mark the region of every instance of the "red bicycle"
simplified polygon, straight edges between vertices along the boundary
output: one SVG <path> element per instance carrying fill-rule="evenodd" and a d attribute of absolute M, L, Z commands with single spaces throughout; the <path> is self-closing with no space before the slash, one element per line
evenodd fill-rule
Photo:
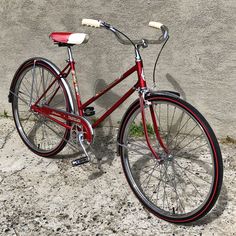
<path fill-rule="evenodd" d="M 147 209 L 164 220 L 175 223 L 183 223 L 195 221 L 208 213 L 216 202 L 220 192 L 223 176 L 223 166 L 220 148 L 213 131 L 206 120 L 193 106 L 181 99 L 179 93 L 170 91 L 153 91 L 148 88 L 144 76 L 142 59 L 140 53 L 140 48 L 145 48 L 150 44 L 166 43 L 169 37 L 168 28 L 159 22 L 150 22 L 149 26 L 162 30 L 162 34 L 157 40 L 131 40 L 128 36 L 109 24 L 102 21 L 83 19 L 82 24 L 87 26 L 102 27 L 114 33 L 120 43 L 133 46 L 135 54 L 135 65 L 99 93 L 83 103 L 79 92 L 71 46 L 88 42 L 88 35 L 82 33 L 54 32 L 49 36 L 58 46 L 68 48 L 68 58 L 66 67 L 61 70 L 47 59 L 36 57 L 25 61 L 19 68 L 15 74 L 10 89 L 9 100 L 12 104 L 13 117 L 20 136 L 29 149 L 40 156 L 47 157 L 54 156 L 64 148 L 66 144 L 82 147 L 85 156 L 71 162 L 74 166 L 84 164 L 90 160 L 87 148 L 93 141 L 95 128 L 135 91 L 138 96 L 125 113 L 121 122 L 117 140 L 118 153 L 121 158 L 123 169 L 129 184 L 136 196 Z M 100 117 L 92 124 L 86 116 L 95 115 L 95 109 L 89 105 L 135 72 L 137 73 L 137 82 Z M 75 93 L 75 101 L 68 83 L 66 79 L 71 72 Z"/>

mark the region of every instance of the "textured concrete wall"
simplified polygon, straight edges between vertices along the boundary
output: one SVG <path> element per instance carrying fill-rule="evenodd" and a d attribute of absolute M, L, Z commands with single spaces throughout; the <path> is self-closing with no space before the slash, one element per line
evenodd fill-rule
<path fill-rule="evenodd" d="M 178 90 L 184 98 L 198 108 L 208 120 L 218 135 L 222 137 L 228 135 L 236 138 L 236 104 L 236 79 L 235 66 L 236 56 L 235 45 L 236 19 L 235 15 L 236 5 L 235 0 L 196 0 L 128 0 L 113 1 L 103 0 L 99 1 L 63 0 L 38 1 L 34 0 L 0 0 L 0 72 L 1 76 L 0 99 L 0 112 L 12 110 L 7 102 L 8 91 L 12 77 L 18 66 L 29 57 L 38 56 L 47 57 L 62 68 L 66 54 L 65 49 L 54 46 L 47 37 L 51 31 L 65 31 L 88 32 L 91 40 L 85 45 L 74 47 L 74 55 L 77 62 L 77 71 L 81 85 L 81 93 L 87 98 L 104 85 L 109 83 L 133 63 L 133 51 L 131 47 L 120 45 L 112 35 L 104 30 L 81 27 L 81 18 L 87 18 L 102 19 L 128 33 L 132 38 L 151 37 L 156 35 L 155 30 L 146 26 L 150 20 L 163 22 L 169 27 L 171 37 L 160 60 L 159 72 L 157 73 L 159 89 Z M 151 46 L 143 52 L 146 78 L 151 86 L 152 79 L 152 68 L 159 46 Z M 106 109 L 109 104 L 121 94 L 115 91 L 110 93 L 112 99 L 103 98 L 98 101 L 99 109 Z M 108 122 L 119 120 L 129 102 L 121 107 L 122 111 L 115 113 Z M 117 91 L 121 91 L 134 81 L 130 80 Z"/>

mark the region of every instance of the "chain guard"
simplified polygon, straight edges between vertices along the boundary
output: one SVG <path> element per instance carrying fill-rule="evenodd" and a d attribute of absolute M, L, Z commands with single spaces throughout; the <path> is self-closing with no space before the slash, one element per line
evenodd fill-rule
<path fill-rule="evenodd" d="M 79 134 L 83 133 L 83 139 L 86 140 L 86 144 L 89 145 L 91 145 L 93 142 L 94 136 L 94 132 L 92 127 L 89 121 L 83 117 L 80 117 L 80 121 L 78 123 L 76 122 L 73 123 L 70 133 L 71 133 L 71 139 L 73 144 L 80 145 L 79 138 L 78 140 Z"/>

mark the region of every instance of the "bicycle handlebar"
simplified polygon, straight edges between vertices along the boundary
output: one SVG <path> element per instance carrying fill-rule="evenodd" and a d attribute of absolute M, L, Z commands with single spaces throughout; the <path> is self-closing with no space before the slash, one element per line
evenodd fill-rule
<path fill-rule="evenodd" d="M 149 26 L 154 28 L 161 29 L 162 33 L 162 35 L 158 38 L 160 39 L 152 40 L 145 39 L 137 40 L 131 40 L 124 34 L 109 24 L 100 20 L 88 19 L 82 19 L 82 25 L 89 26 L 97 28 L 103 27 L 107 29 L 112 31 L 115 35 L 120 43 L 127 45 L 133 44 L 134 45 L 139 45 L 145 47 L 147 47 L 148 44 L 160 44 L 165 41 L 168 37 L 169 36 L 168 29 L 166 26 L 159 22 L 150 21 L 149 24 Z M 123 39 L 121 36 L 121 34 L 127 38 L 128 40 Z"/>

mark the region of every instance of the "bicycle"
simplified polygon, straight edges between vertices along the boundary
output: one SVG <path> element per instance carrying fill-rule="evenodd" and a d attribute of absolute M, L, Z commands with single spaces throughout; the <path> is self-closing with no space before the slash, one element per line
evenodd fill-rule
<path fill-rule="evenodd" d="M 63 149 L 68 142 L 71 146 L 82 147 L 85 156 L 71 162 L 73 166 L 81 165 L 89 162 L 90 156 L 87 151 L 88 146 L 93 142 L 95 128 L 133 93 L 137 91 L 138 97 L 128 108 L 121 121 L 117 141 L 117 148 L 127 180 L 132 190 L 141 203 L 152 213 L 162 219 L 174 223 L 186 223 L 195 221 L 206 215 L 213 207 L 217 200 L 220 193 L 223 176 L 223 166 L 220 148 L 215 135 L 205 118 L 191 105 L 180 98 L 180 93 L 172 91 L 153 91 L 148 88 L 144 75 L 142 59 L 140 53 L 140 48 L 145 48 L 150 44 L 159 44 L 164 43 L 158 55 L 157 61 L 161 51 L 170 36 L 167 26 L 157 22 L 150 22 L 149 26 L 160 29 L 162 33 L 158 39 L 152 40 L 143 39 L 139 40 L 132 40 L 125 34 L 106 22 L 88 19 L 82 19 L 82 25 L 91 26 L 97 28 L 101 27 L 113 32 L 120 43 L 133 46 L 135 54 L 135 65 L 97 94 L 83 103 L 79 91 L 71 47 L 88 41 L 88 35 L 83 33 L 53 32 L 50 36 L 54 43 L 61 47 L 66 47 L 68 52 L 68 59 L 65 68 L 61 70 L 49 60 L 38 57 L 32 58 L 24 62 L 19 68 L 15 74 L 10 88 L 9 101 L 12 105 L 13 116 L 19 135 L 28 148 L 39 156 L 50 157 L 55 155 Z M 89 105 L 135 72 L 137 72 L 137 82 L 102 115 L 94 122 L 89 121 L 87 117 L 95 114 L 95 109 Z M 72 73 L 75 101 L 70 87 L 66 78 Z"/>

